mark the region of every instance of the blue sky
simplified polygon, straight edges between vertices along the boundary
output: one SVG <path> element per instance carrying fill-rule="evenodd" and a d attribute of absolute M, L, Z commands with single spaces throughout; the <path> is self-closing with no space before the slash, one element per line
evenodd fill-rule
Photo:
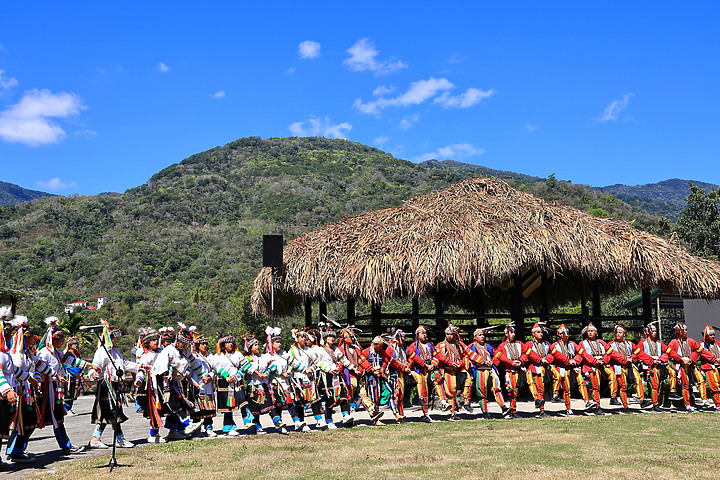
<path fill-rule="evenodd" d="M 141 184 L 158 171 L 193 154 L 247 136 L 320 135 L 343 138 L 375 146 L 406 160 L 451 159 L 544 177 L 554 173 L 558 178 L 598 186 L 616 183 L 643 184 L 676 177 L 720 183 L 719 150 L 720 70 L 717 2 L 573 2 L 422 2 L 323 2 L 49 1 L 0 3 L 0 180 L 59 194 L 91 194 L 125 190 Z"/>

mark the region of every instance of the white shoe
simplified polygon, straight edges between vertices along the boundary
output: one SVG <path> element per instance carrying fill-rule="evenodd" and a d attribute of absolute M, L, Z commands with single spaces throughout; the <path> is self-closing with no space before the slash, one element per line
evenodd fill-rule
<path fill-rule="evenodd" d="M 313 431 L 307 425 L 303 425 L 300 431 L 305 433 Z"/>
<path fill-rule="evenodd" d="M 324 418 L 321 418 L 317 423 L 317 428 L 320 430 L 326 430 L 329 428 Z"/>
<path fill-rule="evenodd" d="M 226 433 L 226 436 L 235 437 L 233 436 L 238 436 L 241 434 L 236 430 L 238 429 L 232 429 Z"/>
<path fill-rule="evenodd" d="M 265 435 L 268 433 L 261 427 L 259 428 L 255 428 L 255 434 L 258 435 Z"/>
<path fill-rule="evenodd" d="M 214 438 L 218 436 L 211 427 L 210 429 L 206 429 L 205 432 L 208 437 Z"/>
<path fill-rule="evenodd" d="M 134 448 L 135 444 L 125 439 L 121 440 L 117 439 L 119 440 L 116 440 L 116 447 L 119 448 Z"/>
<path fill-rule="evenodd" d="M 198 430 L 202 424 L 202 423 L 203 422 L 200 421 L 192 423 L 184 429 L 186 434 L 191 434 Z"/>
<path fill-rule="evenodd" d="M 295 421 L 294 424 L 295 428 L 294 429 L 296 432 L 303 431 L 306 426 L 306 423 L 307 422 L 298 420 L 299 421 Z"/>
<path fill-rule="evenodd" d="M 446 411 L 453 407 L 445 400 L 442 400 L 440 404 L 440 408 L 442 411 Z"/>
<path fill-rule="evenodd" d="M 352 415 L 346 414 L 348 415 L 343 416 L 342 422 L 346 425 L 350 425 L 354 423 L 354 418 Z"/>
<path fill-rule="evenodd" d="M 94 449 L 107 449 L 110 447 L 104 443 L 100 440 L 91 440 L 89 443 L 89 448 Z"/>
<path fill-rule="evenodd" d="M 278 433 L 279 433 L 283 435 L 289 435 L 289 433 L 285 426 L 282 426 L 277 429 Z"/>
<path fill-rule="evenodd" d="M 330 430 L 333 430 L 339 428 L 333 423 L 327 423 L 326 427 Z"/>
<path fill-rule="evenodd" d="M 158 434 L 158 435 L 148 437 L 147 442 L 151 444 L 167 443 L 166 442 L 166 440 Z"/>

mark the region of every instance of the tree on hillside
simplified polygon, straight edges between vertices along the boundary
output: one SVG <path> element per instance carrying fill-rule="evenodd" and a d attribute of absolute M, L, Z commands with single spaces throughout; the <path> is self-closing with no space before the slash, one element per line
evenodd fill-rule
<path fill-rule="evenodd" d="M 692 253 L 698 255 L 715 259 L 720 259 L 720 190 L 714 188 L 708 192 L 690 182 L 691 193 L 687 198 L 687 206 L 680 216 L 674 230 L 680 238 L 688 244 Z"/>

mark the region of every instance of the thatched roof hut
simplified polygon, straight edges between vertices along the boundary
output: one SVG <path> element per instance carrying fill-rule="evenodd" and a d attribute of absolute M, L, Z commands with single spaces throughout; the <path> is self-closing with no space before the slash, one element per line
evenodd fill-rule
<path fill-rule="evenodd" d="M 453 302 L 470 304 L 472 296 L 482 292 L 489 298 L 502 302 L 500 293 L 521 281 L 524 300 L 532 304 L 541 278 L 548 281 L 546 305 L 557 305 L 581 298 L 585 282 L 594 282 L 606 293 L 632 288 L 656 288 L 669 293 L 684 293 L 703 298 L 720 298 L 720 264 L 691 255 L 679 245 L 634 228 L 629 223 L 591 216 L 572 207 L 546 201 L 512 188 L 502 181 L 488 178 L 476 178 L 463 181 L 437 193 L 412 198 L 399 207 L 375 211 L 333 223 L 294 239 L 285 246 L 283 267 L 279 269 L 275 285 L 275 311 L 285 313 L 299 307 L 307 300 L 325 302 L 350 299 L 380 304 L 397 297 L 424 298 L 443 293 L 452 294 Z M 257 276 L 252 301 L 254 313 L 268 313 L 270 300 L 270 271 L 266 267 Z"/>

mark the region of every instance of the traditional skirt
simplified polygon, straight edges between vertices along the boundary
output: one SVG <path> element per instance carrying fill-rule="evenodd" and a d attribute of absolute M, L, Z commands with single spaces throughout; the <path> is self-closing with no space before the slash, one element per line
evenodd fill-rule
<path fill-rule="evenodd" d="M 202 392 L 200 388 L 191 382 L 188 388 L 188 396 L 194 405 L 194 409 L 190 414 L 191 418 L 196 421 L 200 419 L 215 417 L 216 411 L 215 403 L 212 394 Z"/>
<path fill-rule="evenodd" d="M 217 400 L 216 406 L 219 413 L 228 413 L 239 409 L 247 405 L 246 392 L 242 383 L 229 384 L 225 379 L 219 377 L 217 385 L 217 390 L 216 394 Z"/>
<path fill-rule="evenodd" d="M 275 405 L 274 400 L 274 393 L 271 388 L 266 384 L 262 383 L 258 385 L 249 384 L 247 388 L 250 411 L 256 417 L 273 409 Z"/>
<path fill-rule="evenodd" d="M 0 399 L 0 439 L 7 439 L 9 435 L 9 429 L 10 425 L 15 418 L 16 409 L 16 405 L 11 403 L 4 399 Z"/>
<path fill-rule="evenodd" d="M 277 381 L 273 381 L 272 387 L 274 394 L 275 405 L 279 407 L 290 404 L 296 401 L 295 391 L 290 385 L 281 383 Z"/>
<path fill-rule="evenodd" d="M 348 392 L 345 384 L 341 376 L 328 373 L 323 373 L 319 375 L 318 382 L 318 390 L 321 396 L 326 402 L 330 402 L 334 406 L 344 401 L 348 400 Z"/>
<path fill-rule="evenodd" d="M 103 424 L 122 423 L 128 420 L 123 411 L 124 400 L 123 395 L 119 392 L 120 382 L 108 382 L 104 380 L 99 380 L 95 400 L 91 414 L 91 423 L 99 423 Z"/>
<path fill-rule="evenodd" d="M 63 391 L 59 384 L 54 381 L 48 381 L 43 382 L 43 395 L 38 400 L 39 405 L 41 405 L 40 409 L 39 428 L 49 425 L 53 426 L 53 416 L 57 424 L 63 423 L 65 414 Z"/>

